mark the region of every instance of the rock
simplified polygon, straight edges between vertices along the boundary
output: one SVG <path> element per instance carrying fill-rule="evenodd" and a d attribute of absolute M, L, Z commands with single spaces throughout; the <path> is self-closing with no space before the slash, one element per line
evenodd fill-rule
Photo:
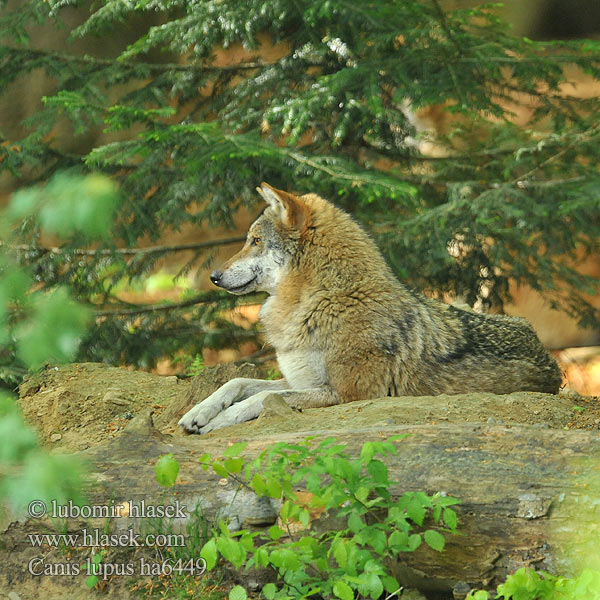
<path fill-rule="evenodd" d="M 454 600 L 464 600 L 469 592 L 472 590 L 471 586 L 465 582 L 461 581 L 454 585 L 452 592 Z"/>
<path fill-rule="evenodd" d="M 274 393 L 266 397 L 263 402 L 263 408 L 258 418 L 259 421 L 271 418 L 290 418 L 291 416 L 298 415 L 298 411 L 293 409 L 290 405 L 288 405 L 280 394 Z"/>
<path fill-rule="evenodd" d="M 62 434 L 58 433 L 57 433 L 50 435 L 50 441 L 54 443 L 60 441 L 62 438 Z"/>
<path fill-rule="evenodd" d="M 102 402 L 108 402 L 118 406 L 128 406 L 131 402 L 125 398 L 117 391 L 113 390 L 109 390 L 102 398 Z"/>

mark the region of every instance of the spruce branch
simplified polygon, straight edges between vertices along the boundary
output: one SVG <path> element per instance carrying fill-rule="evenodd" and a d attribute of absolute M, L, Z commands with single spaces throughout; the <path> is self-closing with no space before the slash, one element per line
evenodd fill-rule
<path fill-rule="evenodd" d="M 163 73 L 174 72 L 232 72 L 257 69 L 272 65 L 261 61 L 253 61 L 221 66 L 202 64 L 158 63 L 128 61 L 95 57 L 87 54 L 80 56 L 49 50 L 34 48 L 23 48 L 6 45 L 0 45 L 0 49 L 27 57 L 47 58 L 69 64 L 76 64 L 100 68 L 115 67 L 120 67 L 134 69 L 146 69 L 152 72 Z"/>

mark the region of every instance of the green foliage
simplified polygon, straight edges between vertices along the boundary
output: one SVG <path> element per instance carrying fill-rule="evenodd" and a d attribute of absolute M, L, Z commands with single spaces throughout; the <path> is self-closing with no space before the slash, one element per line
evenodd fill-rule
<path fill-rule="evenodd" d="M 178 357 L 174 360 L 174 364 L 182 363 L 184 368 L 184 374 L 188 377 L 194 377 L 200 374 L 206 367 L 202 355 L 198 353 L 194 357 L 187 355 L 182 357 Z"/>
<path fill-rule="evenodd" d="M 4 392 L 0 392 L 0 501 L 3 508 L 10 508 L 14 514 L 22 514 L 32 500 L 38 500 L 48 505 L 53 500 L 60 504 L 65 504 L 69 499 L 78 504 L 83 501 L 82 491 L 83 483 L 84 465 L 78 460 L 65 455 L 48 455 L 39 448 L 37 435 L 33 429 L 24 423 L 22 416 L 11 396 Z"/>
<path fill-rule="evenodd" d="M 67 288 L 60 286 L 48 291 L 34 287 L 37 275 L 32 269 L 18 263 L 8 247 L 0 245 L 0 376 L 7 381 L 16 381 L 29 370 L 36 369 L 48 362 L 65 362 L 73 360 L 91 319 L 89 308 L 72 299 Z M 69 499 L 80 503 L 83 499 L 81 494 L 84 465 L 79 461 L 64 455 L 48 455 L 39 448 L 36 434 L 24 421 L 11 395 L 0 390 L 0 499 L 14 511 L 21 513 L 31 500 L 64 504 Z M 106 236 L 119 198 L 114 185 L 108 178 L 99 175 L 88 177 L 60 173 L 46 186 L 23 191 L 14 195 L 8 207 L 0 213 L 0 233 L 2 238 L 10 240 L 11 227 L 26 227 L 33 222 L 54 235 L 83 236 L 88 239 Z"/>
<path fill-rule="evenodd" d="M 13 195 L 7 208 L 0 212 L 0 236 L 9 242 L 0 246 L 0 357 L 0 374 L 4 380 L 16 382 L 26 369 L 37 369 L 47 362 L 69 362 L 76 357 L 80 343 L 92 320 L 91 308 L 72 299 L 67 287 L 42 288 L 32 293 L 34 281 L 39 281 L 40 275 L 24 261 L 20 264 L 12 251 L 11 242 L 16 231 L 34 227 L 40 232 L 66 237 L 91 240 L 107 236 L 119 201 L 119 195 L 112 181 L 101 175 L 84 176 L 62 173 L 54 177 L 46 186 L 22 190 Z"/>
<path fill-rule="evenodd" d="M 485 590 L 471 591 L 467 598 L 474 600 L 489 600 L 493 597 L 506 600 L 591 600 L 600 597 L 600 572 L 587 569 L 581 572 L 578 576 L 571 579 L 552 575 L 542 571 L 538 573 L 531 569 L 521 568 L 513 574 L 508 576 L 506 582 L 498 586 L 496 596 L 492 596 Z"/>
<path fill-rule="evenodd" d="M 389 564 L 400 552 L 414 552 L 423 541 L 434 550 L 442 551 L 445 544 L 444 533 L 456 532 L 456 513 L 450 507 L 458 503 L 457 499 L 437 494 L 430 496 L 422 492 L 407 492 L 394 500 L 389 489 L 397 482 L 390 481 L 384 459 L 397 453 L 394 443 L 406 436 L 396 436 L 387 440 L 363 444 L 359 458 L 352 459 L 346 452 L 346 446 L 329 437 L 315 445 L 310 437 L 298 444 L 275 443 L 250 462 L 245 462 L 241 456 L 247 444 L 238 442 L 227 448 L 221 460 L 213 460 L 208 454 L 200 458 L 204 469 L 211 469 L 219 475 L 232 478 L 261 496 L 281 500 L 280 523 L 270 527 L 266 533 L 244 530 L 232 532 L 222 520 L 199 552 L 209 571 L 215 568 L 220 556 L 237 568 L 273 567 L 278 575 L 277 583 L 268 583 L 261 591 L 267 600 L 308 597 L 317 594 L 321 597 L 352 600 L 356 597 L 378 598 L 399 592 L 400 585 L 388 570 Z M 313 517 L 322 514 L 334 519 L 335 525 L 324 533 L 315 533 L 308 528 Z M 244 589 L 237 585 L 230 593 L 230 599 L 246 597 Z M 307 489 L 308 494 L 295 492 L 299 488 Z"/>
<path fill-rule="evenodd" d="M 597 326 L 598 315 L 583 296 L 598 293 L 598 280 L 578 273 L 566 259 L 592 252 L 597 237 L 600 202 L 598 99 L 578 98 L 563 91 L 573 65 L 597 80 L 599 73 L 599 42 L 537 42 L 514 36 L 492 6 L 446 10 L 438 0 L 322 2 L 318 0 L 264 0 L 260 2 L 159 0 L 132 2 L 104 0 L 80 7 L 80 25 L 62 23 L 71 2 L 26 0 L 14 12 L 4 9 L 0 16 L 0 93 L 11 94 L 33 71 L 47 74 L 57 85 L 44 96 L 43 107 L 18 129 L 14 123 L 0 123 L 0 128 L 18 132 L 0 139 L 0 170 L 22 179 L 34 170 L 44 180 L 61 167 L 101 171 L 117 180 L 125 197 L 113 237 L 93 252 L 77 254 L 85 240 L 72 238 L 55 252 L 45 251 L 33 226 L 22 228 L 21 260 L 35 266 L 38 280 L 49 288 L 66 281 L 103 316 L 80 355 L 93 360 L 151 365 L 161 356 L 235 344 L 257 334 L 223 322 L 218 311 L 241 301 L 216 291 L 158 310 L 137 310 L 110 294 L 115 283 L 144 276 L 160 258 L 177 249 L 159 246 L 147 251 L 137 247 L 142 239 L 153 239 L 185 225 L 231 225 L 237 208 L 256 203 L 255 187 L 261 180 L 299 192 L 316 192 L 345 206 L 372 230 L 396 273 L 418 288 L 463 295 L 468 302 L 498 303 L 506 299 L 509 277 L 543 291 L 548 301 Z M 420 154 L 417 133 L 407 111 L 440 104 L 454 120 L 438 141 L 446 151 L 436 158 Z M 61 53 L 32 45 L 41 24 L 63 26 L 72 39 L 85 46 L 99 36 L 125 40 L 136 31 L 136 39 L 111 50 L 116 58 L 100 57 L 65 44 Z M 182 266 L 182 273 L 211 258 L 212 243 L 198 242 L 193 258 Z M 239 44 L 248 54 L 230 65 L 217 61 L 217 53 Z M 56 215 L 39 214 L 46 226 L 62 220 L 75 226 L 80 216 L 57 209 Z M 509 110 L 532 115 L 525 126 L 514 125 Z M 33 192 L 21 195 L 23 216 L 35 204 Z M 260 57 L 269 39 L 279 47 L 274 58 Z M 118 238 L 129 248 L 125 253 L 114 249 Z M 106 216 L 97 206 L 98 228 Z M 570 293 L 557 293 L 562 284 Z"/>

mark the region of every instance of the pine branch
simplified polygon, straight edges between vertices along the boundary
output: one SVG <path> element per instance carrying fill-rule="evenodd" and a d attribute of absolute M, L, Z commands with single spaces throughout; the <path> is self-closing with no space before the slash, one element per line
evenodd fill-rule
<path fill-rule="evenodd" d="M 94 57 L 89 55 L 77 56 L 50 50 L 15 47 L 1 44 L 1 48 L 17 54 L 46 58 L 60 61 L 66 63 L 78 63 L 84 65 L 103 68 L 110 67 L 128 67 L 132 69 L 146 68 L 150 71 L 162 73 L 171 71 L 188 72 L 201 72 L 205 71 L 218 72 L 231 72 L 257 69 L 272 65 L 259 61 L 247 62 L 224 66 L 170 63 L 156 63 L 125 61 Z"/>
<path fill-rule="evenodd" d="M 557 152 L 524 174 L 514 179 L 509 183 L 513 184 L 518 184 L 525 180 L 539 170 L 553 162 L 578 145 L 578 143 L 588 143 L 600 135 L 600 125 L 596 125 L 585 132 L 575 135 L 572 140 L 563 147 Z"/>

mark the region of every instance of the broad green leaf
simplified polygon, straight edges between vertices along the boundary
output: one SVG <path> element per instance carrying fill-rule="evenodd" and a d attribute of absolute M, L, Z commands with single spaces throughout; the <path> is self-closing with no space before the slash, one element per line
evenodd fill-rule
<path fill-rule="evenodd" d="M 280 481 L 276 477 L 268 476 L 266 478 L 266 495 L 272 498 L 277 499 L 281 497 L 282 490 Z"/>
<path fill-rule="evenodd" d="M 170 487 L 174 485 L 180 468 L 178 461 L 174 457 L 172 453 L 170 453 L 160 457 L 154 466 L 156 480 L 161 486 Z"/>
<path fill-rule="evenodd" d="M 214 538 L 206 542 L 202 548 L 200 552 L 200 557 L 205 560 L 206 565 L 206 569 L 209 571 L 215 567 L 217 560 L 218 553 L 215 539 Z"/>
<path fill-rule="evenodd" d="M 233 458 L 238 456 L 244 451 L 248 444 L 247 442 L 237 442 L 229 446 L 223 453 L 224 458 Z"/>
<path fill-rule="evenodd" d="M 443 535 L 438 532 L 434 530 L 427 530 L 424 534 L 424 538 L 426 543 L 433 549 L 440 552 L 442 551 L 445 545 L 445 539 Z"/>
<path fill-rule="evenodd" d="M 281 538 L 285 533 L 280 527 L 276 525 L 272 525 L 268 530 L 268 534 L 271 539 L 275 541 Z"/>
<path fill-rule="evenodd" d="M 345 569 L 347 563 L 348 555 L 344 540 L 340 538 L 336 538 L 332 544 L 332 553 L 340 568 Z"/>
<path fill-rule="evenodd" d="M 224 465 L 219 462 L 216 461 L 212 463 L 212 467 L 214 472 L 222 477 L 229 477 L 229 473 L 225 467 Z"/>
<path fill-rule="evenodd" d="M 410 552 L 414 551 L 421 545 L 422 541 L 421 535 L 417 534 L 413 534 L 409 536 L 408 541 L 408 548 Z"/>
<path fill-rule="evenodd" d="M 247 600 L 247 592 L 242 586 L 238 585 L 231 589 L 229 596 L 229 600 Z"/>
<path fill-rule="evenodd" d="M 336 596 L 342 600 L 354 600 L 354 594 L 352 590 L 348 584 L 342 580 L 339 580 L 334 583 L 333 588 L 333 592 Z"/>
<path fill-rule="evenodd" d="M 375 453 L 375 445 L 371 442 L 365 442 L 361 448 L 360 457 L 364 464 L 368 464 L 372 460 Z"/>
<path fill-rule="evenodd" d="M 266 485 L 265 479 L 261 474 L 257 473 L 253 475 L 250 485 L 259 496 L 265 495 L 267 490 Z"/>
<path fill-rule="evenodd" d="M 458 523 L 457 520 L 457 515 L 454 510 L 446 507 L 443 511 L 443 520 L 447 527 L 453 531 L 456 531 Z"/>
<path fill-rule="evenodd" d="M 382 461 L 378 460 L 373 460 L 367 465 L 367 469 L 373 478 L 374 481 L 379 484 L 383 484 L 388 483 L 388 470 L 386 466 Z"/>
<path fill-rule="evenodd" d="M 348 527 L 353 533 L 357 533 L 363 529 L 366 525 L 361 518 L 357 513 L 353 512 L 348 519 Z"/>
<path fill-rule="evenodd" d="M 231 473 L 236 474 L 241 472 L 245 461 L 241 458 L 232 458 L 224 461 L 224 466 L 230 474 Z"/>

